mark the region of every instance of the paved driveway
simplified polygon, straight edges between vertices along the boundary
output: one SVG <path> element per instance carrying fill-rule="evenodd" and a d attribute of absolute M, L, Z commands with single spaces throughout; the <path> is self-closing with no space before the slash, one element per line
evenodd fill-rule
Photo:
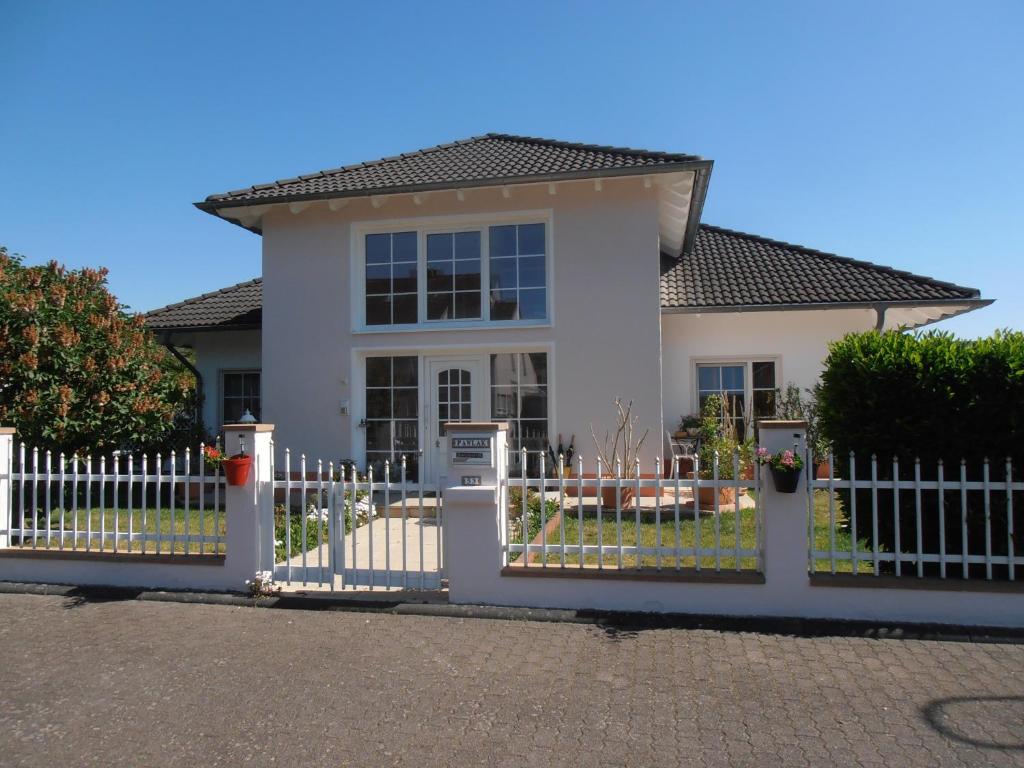
<path fill-rule="evenodd" d="M 618 632 L 594 626 L 336 612 L 314 612 L 138 602 L 83 602 L 57 597 L 0 594 L 0 765 L 78 765 L 492 766 L 863 765 L 1024 765 L 1024 646 L 837 638 L 804 638 L 693 630 Z"/>

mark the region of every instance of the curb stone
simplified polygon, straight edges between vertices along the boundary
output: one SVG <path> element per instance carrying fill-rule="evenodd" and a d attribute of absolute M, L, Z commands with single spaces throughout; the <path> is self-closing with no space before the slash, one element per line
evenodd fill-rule
<path fill-rule="evenodd" d="M 67 585 L 0 581 L 0 594 L 17 594 L 55 596 L 98 602 L 128 600 L 201 604 L 272 609 L 365 612 L 409 616 L 425 616 L 446 618 L 573 623 L 597 626 L 610 635 L 619 635 L 654 629 L 695 629 L 724 632 L 773 634 L 800 637 L 858 637 L 874 639 L 918 640 L 1011 644 L 1024 644 L 1024 629 L 936 624 L 899 623 L 778 617 L 750 617 L 554 609 L 450 604 L 433 596 L 416 596 L 381 593 L 376 594 L 315 596 L 306 594 L 293 594 L 256 598 L 243 593 L 154 590 L 140 588 Z"/>

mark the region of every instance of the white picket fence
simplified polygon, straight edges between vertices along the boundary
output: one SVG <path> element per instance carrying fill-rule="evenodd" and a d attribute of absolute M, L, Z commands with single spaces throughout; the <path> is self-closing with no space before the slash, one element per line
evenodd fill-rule
<path fill-rule="evenodd" d="M 282 471 L 273 467 L 275 503 L 274 577 L 289 587 L 313 587 L 332 590 L 365 589 L 439 590 L 443 585 L 443 516 L 442 489 L 437 485 L 408 482 L 406 460 L 402 459 L 396 483 L 390 463 L 386 463 L 382 478 L 375 479 L 372 468 L 361 478 L 353 466 L 336 466 L 333 461 L 310 461 L 303 455 L 293 463 L 290 450 L 285 450 Z"/>
<path fill-rule="evenodd" d="M 723 472 L 722 460 L 716 453 L 708 478 L 702 478 L 698 457 L 694 457 L 693 472 L 684 478 L 677 459 L 670 461 L 665 474 L 661 460 L 656 458 L 651 475 L 644 475 L 639 461 L 626 473 L 620 463 L 607 468 L 599 459 L 591 465 L 593 472 L 587 474 L 583 456 L 577 456 L 570 467 L 561 459 L 549 474 L 544 453 L 539 456 L 539 477 L 504 477 L 504 565 L 543 569 L 551 567 L 606 571 L 647 570 L 761 572 L 763 565 L 763 515 L 758 499 L 758 478 L 741 479 L 740 453 L 736 452 L 728 460 L 731 473 Z M 526 449 L 520 466 L 528 466 Z M 731 479 L 722 479 L 721 474 L 731 474 Z"/>
<path fill-rule="evenodd" d="M 1013 520 L 1024 512 L 1024 482 L 1014 481 L 1013 465 L 1008 458 L 1002 465 L 1004 480 L 991 480 L 992 467 L 986 458 L 978 477 L 976 467 L 969 468 L 963 459 L 951 474 L 940 460 L 932 477 L 923 480 L 921 462 L 917 459 L 909 470 L 896 459 L 883 468 L 892 472 L 890 478 L 878 478 L 881 466 L 876 456 L 859 464 L 853 452 L 839 468 L 830 455 L 827 479 L 812 478 L 808 484 L 808 552 L 810 573 L 848 572 L 854 575 L 975 579 L 1015 581 L 1017 567 L 1024 564 L 1015 541 L 1021 521 Z M 867 514 L 872 522 L 870 540 L 860 542 L 855 532 Z M 907 499 L 912 499 L 913 509 L 910 522 L 901 507 Z M 826 542 L 821 542 L 820 528 L 827 505 Z M 979 534 L 972 512 L 983 517 L 983 529 Z M 892 536 L 882 536 L 880 529 L 892 524 Z M 837 494 L 846 491 L 847 502 L 843 509 Z M 998 511 L 999 525 L 993 522 Z M 811 467 L 809 454 L 806 466 Z"/>
<path fill-rule="evenodd" d="M 203 450 L 154 455 L 117 453 L 107 456 L 68 456 L 21 445 L 14 452 L 2 478 L 10 482 L 10 503 L 5 505 L 8 513 L 0 522 L 0 538 L 11 548 L 97 552 L 197 555 L 225 553 L 225 531 L 222 500 L 223 476 L 207 470 L 202 459 Z"/>

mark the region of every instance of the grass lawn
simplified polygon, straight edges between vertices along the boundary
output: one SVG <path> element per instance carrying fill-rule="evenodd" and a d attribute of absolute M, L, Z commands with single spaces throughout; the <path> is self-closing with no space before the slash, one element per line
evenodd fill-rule
<path fill-rule="evenodd" d="M 201 535 L 214 536 L 215 529 L 222 538 L 225 534 L 225 516 L 223 510 L 216 513 L 211 509 L 206 509 L 201 513 L 195 509 L 190 509 L 187 518 L 181 506 L 176 506 L 172 515 L 170 507 L 137 509 L 130 513 L 125 509 L 79 509 L 77 515 L 78 536 L 76 549 L 86 549 L 86 533 L 90 524 L 92 533 L 91 551 L 114 551 L 114 529 L 126 536 L 117 540 L 117 550 L 123 552 L 157 552 L 157 530 L 161 538 L 158 549 L 162 553 L 213 553 L 216 545 L 218 553 L 224 554 L 225 543 L 185 541 L 186 532 L 193 537 Z M 71 549 L 74 541 L 75 514 L 69 509 L 63 513 L 64 531 L 64 549 Z M 49 549 L 60 548 L 60 532 L 61 512 L 52 509 L 50 523 L 51 535 Z M 40 513 L 38 520 L 39 535 L 36 539 L 36 548 L 46 548 L 46 517 Z M 29 532 L 21 544 L 15 540 L 11 546 L 32 548 L 32 536 Z M 150 537 L 149 541 L 128 541 L 127 536 L 129 532 Z M 25 528 L 31 532 L 31 519 L 26 517 Z M 101 529 L 108 535 L 101 541 L 99 537 Z M 20 526 L 20 517 L 14 520 L 14 527 Z"/>
<path fill-rule="evenodd" d="M 735 546 L 737 525 L 735 512 L 729 511 L 720 513 L 718 524 L 719 564 L 722 570 L 736 570 Z M 601 538 L 606 551 L 603 557 L 603 567 L 616 569 L 619 565 L 615 511 L 606 511 L 602 513 Z M 716 540 L 715 515 L 704 511 L 699 519 L 699 542 L 702 550 L 713 550 L 711 555 L 702 554 L 699 565 L 703 569 L 714 569 L 717 563 L 713 553 Z M 827 549 L 829 542 L 829 508 L 827 491 L 817 490 L 814 499 L 816 549 Z M 756 509 L 743 509 L 739 515 L 739 537 L 741 549 L 753 550 L 757 548 Z M 682 549 L 695 549 L 698 539 L 698 525 L 693 518 L 693 513 L 681 510 L 678 546 Z M 671 549 L 677 546 L 673 507 L 666 505 L 661 512 L 661 548 Z M 642 512 L 639 533 L 641 547 L 656 547 L 658 543 L 655 516 L 652 512 Z M 622 512 L 622 543 L 624 547 L 637 546 L 637 528 L 635 510 Z M 595 510 L 584 511 L 583 524 L 583 544 L 598 545 L 598 524 Z M 565 541 L 567 545 L 579 544 L 579 514 L 574 510 L 566 510 Z M 850 551 L 851 535 L 837 528 L 845 519 L 837 501 L 834 508 L 837 526 L 835 541 L 837 551 Z M 658 561 L 654 555 L 644 555 L 638 565 L 636 555 L 623 554 L 622 568 L 656 567 Z M 557 548 L 561 539 L 561 528 L 556 528 L 547 536 L 547 544 L 557 547 L 546 556 L 548 564 L 560 565 L 561 558 Z M 757 564 L 755 557 L 740 557 L 739 567 L 744 570 L 756 570 Z M 663 569 L 676 568 L 676 559 L 673 553 L 665 553 L 660 561 Z M 697 567 L 697 557 L 692 554 L 680 557 L 679 566 L 687 568 Z M 836 572 L 851 572 L 853 563 L 848 560 L 836 562 Z M 871 571 L 870 559 L 858 558 L 860 572 Z M 566 565 L 579 565 L 579 555 L 566 553 Z M 825 559 L 816 563 L 816 571 L 830 571 L 829 561 Z M 598 565 L 599 556 L 595 554 L 583 557 L 586 565 Z M 858 551 L 864 551 L 865 541 L 860 541 Z M 532 562 L 542 562 L 539 554 Z"/>

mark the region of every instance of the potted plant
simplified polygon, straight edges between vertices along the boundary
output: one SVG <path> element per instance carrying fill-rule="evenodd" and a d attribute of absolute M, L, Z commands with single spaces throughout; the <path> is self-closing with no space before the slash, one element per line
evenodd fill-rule
<path fill-rule="evenodd" d="M 771 472 L 776 491 L 780 493 L 795 493 L 798 485 L 799 479 L 803 466 L 803 460 L 795 450 L 788 449 L 772 454 L 763 446 L 758 448 L 756 456 L 759 464 L 763 466 L 768 466 Z"/>
<path fill-rule="evenodd" d="M 638 441 L 635 437 L 636 426 L 639 418 L 631 415 L 632 401 L 624 404 L 621 398 L 616 398 L 614 402 L 616 413 L 616 428 L 613 436 L 606 430 L 603 443 L 598 440 L 592 423 L 591 431 L 595 446 L 603 468 L 600 478 L 614 481 L 615 477 L 613 473 L 618 465 L 622 470 L 622 480 L 621 491 L 613 484 L 601 487 L 602 507 L 615 508 L 618 495 L 621 507 L 625 507 L 634 496 L 635 490 L 632 484 L 624 481 L 636 480 L 636 464 L 640 449 L 650 432 L 646 429 Z"/>
<path fill-rule="evenodd" d="M 717 453 L 719 463 L 717 476 L 719 480 L 736 480 L 733 457 L 737 452 L 739 456 L 739 480 L 749 479 L 752 467 L 750 444 L 739 439 L 728 399 L 720 395 L 711 395 L 706 400 L 702 413 L 698 472 L 700 480 L 713 480 L 715 476 L 714 462 Z M 701 508 L 713 508 L 717 496 L 719 505 L 736 503 L 736 488 L 727 486 L 716 489 L 710 485 L 698 489 L 697 502 Z"/>
<path fill-rule="evenodd" d="M 252 463 L 252 457 L 246 454 L 243 446 L 240 452 L 230 457 L 225 457 L 222 451 L 216 446 L 207 446 L 204 450 L 204 460 L 209 468 L 215 472 L 220 468 L 223 468 L 228 485 L 235 486 L 244 485 L 248 479 Z"/>
<path fill-rule="evenodd" d="M 674 436 L 679 439 L 688 437 L 693 438 L 699 436 L 701 428 L 701 417 L 696 414 L 688 414 L 680 417 L 680 422 Z"/>
<path fill-rule="evenodd" d="M 818 412 L 818 394 L 821 384 L 816 384 L 813 389 L 805 389 L 806 397 L 795 384 L 789 382 L 779 398 L 776 416 L 781 419 L 807 421 L 807 441 L 811 452 L 812 468 L 811 478 L 827 478 L 830 472 L 829 457 L 832 447 L 820 431 Z"/>

